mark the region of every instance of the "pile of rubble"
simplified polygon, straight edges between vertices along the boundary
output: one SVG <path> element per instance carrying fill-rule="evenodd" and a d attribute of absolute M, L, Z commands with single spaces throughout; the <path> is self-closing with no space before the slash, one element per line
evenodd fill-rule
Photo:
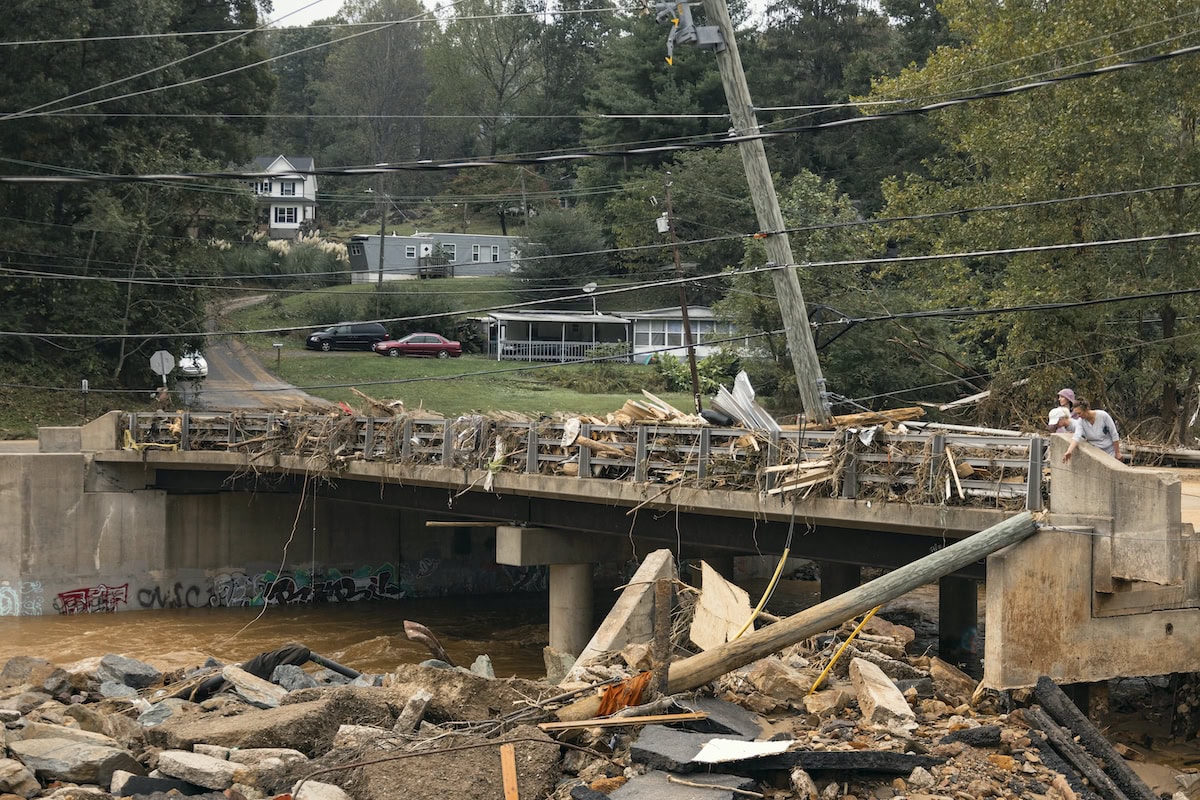
<path fill-rule="evenodd" d="M 0 759 L 0 798 L 156 798 L 177 795 L 250 799 L 280 797 L 372 800 L 435 797 L 573 798 L 577 800 L 733 800 L 737 798 L 967 800 L 986 798 L 1156 798 L 1049 681 L 1017 696 L 981 691 L 969 676 L 936 658 L 908 654 L 912 630 L 872 618 L 820 685 L 817 680 L 852 632 L 850 624 L 728 673 L 701 691 L 657 696 L 652 679 L 652 645 L 636 643 L 573 671 L 574 684 L 494 678 L 484 657 L 469 670 L 434 661 L 352 680 L 326 670 L 311 673 L 290 665 L 275 667 L 269 683 L 235 666 L 221 668 L 222 690 L 198 703 L 187 695 L 215 666 L 164 674 L 147 664 L 114 655 L 60 668 L 36 658 L 12 658 L 0 674 L 0 718 L 5 722 L 5 757 Z M 603 718 L 596 713 L 603 698 L 622 694 L 635 704 Z M 1196 797 L 1200 774 L 1179 774 L 1179 799 Z M 632 679 L 646 688 L 639 699 L 628 691 Z"/>

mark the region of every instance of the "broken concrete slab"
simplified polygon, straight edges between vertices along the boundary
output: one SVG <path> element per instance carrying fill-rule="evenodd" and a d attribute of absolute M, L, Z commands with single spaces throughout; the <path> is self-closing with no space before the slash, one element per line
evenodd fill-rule
<path fill-rule="evenodd" d="M 760 717 L 738 705 L 716 698 L 703 696 L 688 699 L 678 704 L 687 710 L 708 713 L 707 719 L 681 724 L 685 729 L 696 732 L 718 734 L 725 736 L 737 736 L 747 739 L 757 739 L 763 732 Z"/>
<path fill-rule="evenodd" d="M 803 702 L 805 710 L 809 713 L 824 717 L 834 715 L 846 708 L 852 698 L 851 693 L 839 687 L 835 687 L 804 696 Z"/>
<path fill-rule="evenodd" d="M 754 687 L 767 696 L 786 702 L 802 703 L 812 684 L 812 679 L 795 669 L 785 664 L 776 657 L 767 657 L 754 662 L 747 667 L 745 677 Z"/>
<path fill-rule="evenodd" d="M 571 654 L 561 652 L 547 645 L 543 649 L 543 658 L 547 675 L 546 679 L 548 683 L 556 685 L 564 680 L 576 662 L 576 657 Z"/>
<path fill-rule="evenodd" d="M 876 726 L 890 729 L 916 725 L 915 713 L 899 690 L 877 665 L 863 659 L 856 658 L 851 661 L 849 673 L 855 689 L 858 702 L 864 721 Z"/>
<path fill-rule="evenodd" d="M 229 761 L 247 766 L 257 770 L 272 768 L 283 765 L 305 762 L 309 760 L 306 755 L 295 749 L 268 747 L 264 748 L 229 749 L 224 757 Z M 218 758 L 215 753 L 206 753 Z"/>
<path fill-rule="evenodd" d="M 670 782 L 668 772 L 656 770 L 635 777 L 607 796 L 613 800 L 736 800 L 740 797 L 734 790 L 752 790 L 756 788 L 754 780 L 729 774 L 704 774 L 688 775 L 682 778 L 690 783 L 703 784 L 703 788 Z"/>
<path fill-rule="evenodd" d="M 433 698 L 432 694 L 424 689 L 418 689 L 408 700 L 392 728 L 393 732 L 403 734 L 411 733 L 423 719 L 429 705 Z"/>
<path fill-rule="evenodd" d="M 353 800 L 341 787 L 332 784 L 315 781 L 306 781 L 294 785 L 291 794 L 294 800 Z"/>
<path fill-rule="evenodd" d="M 699 599 L 695 606 L 689 637 L 702 651 L 724 644 L 736 637 L 750 618 L 753 610 L 747 592 L 724 578 L 706 562 L 701 561 L 702 591 Z"/>
<path fill-rule="evenodd" d="M 677 575 L 674 559 L 670 549 L 660 549 L 649 554 L 630 580 L 610 612 L 579 656 L 567 679 L 578 679 L 589 662 L 606 652 L 620 652 L 628 643 L 652 641 L 653 635 L 654 585 L 659 578 L 675 579 Z"/>
<path fill-rule="evenodd" d="M 659 769 L 677 772 L 693 772 L 708 766 L 699 764 L 695 760 L 701 749 L 709 742 L 720 737 L 710 734 L 702 734 L 656 726 L 644 728 L 636 740 L 631 745 L 630 753 L 633 760 L 646 765 L 652 769 Z"/>

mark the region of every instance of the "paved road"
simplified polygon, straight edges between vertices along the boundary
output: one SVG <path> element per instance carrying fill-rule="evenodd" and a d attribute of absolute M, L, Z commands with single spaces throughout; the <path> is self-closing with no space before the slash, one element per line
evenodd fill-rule
<path fill-rule="evenodd" d="M 272 411 L 291 410 L 322 411 L 336 407 L 328 401 L 312 396 L 272 375 L 242 343 L 232 338 L 211 339 L 205 352 L 209 367 L 209 376 L 201 382 L 199 395 L 195 401 L 195 407 L 211 410 L 260 409 Z"/>

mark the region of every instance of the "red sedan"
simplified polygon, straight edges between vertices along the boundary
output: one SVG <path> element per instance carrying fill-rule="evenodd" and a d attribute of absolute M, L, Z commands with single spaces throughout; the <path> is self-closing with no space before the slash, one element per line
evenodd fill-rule
<path fill-rule="evenodd" d="M 405 356 L 418 356 L 444 358 L 459 357 L 462 351 L 460 342 L 451 340 L 434 333 L 413 333 L 398 340 L 387 340 L 376 343 L 373 348 L 377 354 L 394 357 Z"/>

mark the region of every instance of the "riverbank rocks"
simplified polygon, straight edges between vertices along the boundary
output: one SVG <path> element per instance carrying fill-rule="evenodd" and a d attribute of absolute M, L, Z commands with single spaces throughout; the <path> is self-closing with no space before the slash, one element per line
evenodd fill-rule
<path fill-rule="evenodd" d="M 236 763 L 193 752 L 174 750 L 164 750 L 157 754 L 157 770 L 164 775 L 206 788 L 221 791 L 230 788 L 235 782 L 239 767 Z"/>
<path fill-rule="evenodd" d="M 222 669 L 222 677 L 232 685 L 236 694 L 251 704 L 259 708 L 277 708 L 289 691 L 284 688 L 254 675 L 236 666 L 227 666 Z"/>
<path fill-rule="evenodd" d="M 12 759 L 0 758 L 0 793 L 29 798 L 40 792 L 41 787 L 33 772 L 20 762 Z"/>
<path fill-rule="evenodd" d="M 877 665 L 863 659 L 856 658 L 851 661 L 849 673 L 864 720 L 873 725 L 891 729 L 910 727 L 917 727 L 915 713 L 899 690 Z"/>
<path fill-rule="evenodd" d="M 96 677 L 102 684 L 109 682 L 120 684 L 136 689 L 146 688 L 160 682 L 162 678 L 162 673 L 154 667 L 138 660 L 114 654 L 110 654 L 102 657 L 96 671 Z"/>
<path fill-rule="evenodd" d="M 75 741 L 63 738 L 43 738 L 9 742 L 8 747 L 14 756 L 35 773 L 39 779 L 49 781 L 59 780 L 108 786 L 114 771 L 119 769 L 138 774 L 144 774 L 145 770 L 129 752 L 121 748 Z"/>

